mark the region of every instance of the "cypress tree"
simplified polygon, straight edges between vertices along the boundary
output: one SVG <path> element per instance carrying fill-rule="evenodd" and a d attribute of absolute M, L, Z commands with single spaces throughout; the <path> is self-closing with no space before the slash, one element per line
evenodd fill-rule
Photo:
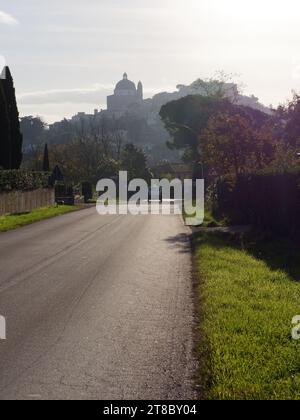
<path fill-rule="evenodd" d="M 44 152 L 43 163 L 43 171 L 48 172 L 50 171 L 49 154 L 48 151 L 48 146 L 49 145 L 45 144 Z"/>
<path fill-rule="evenodd" d="M 0 169 L 11 169 L 11 143 L 10 124 L 7 107 L 3 84 L 3 80 L 0 78 Z"/>
<path fill-rule="evenodd" d="M 10 123 L 11 147 L 11 169 L 19 169 L 22 161 L 22 141 L 23 143 L 22 135 L 20 129 L 19 114 L 17 106 L 15 91 L 13 80 L 11 75 L 10 70 L 7 66 L 5 69 L 6 73 L 6 78 L 2 80 L 2 83 L 6 100 L 9 121 Z"/>

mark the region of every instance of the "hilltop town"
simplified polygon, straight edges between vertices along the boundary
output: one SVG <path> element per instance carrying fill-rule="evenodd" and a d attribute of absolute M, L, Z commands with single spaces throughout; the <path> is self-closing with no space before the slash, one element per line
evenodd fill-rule
<path fill-rule="evenodd" d="M 257 97 L 241 95 L 237 84 L 219 81 L 212 79 L 207 81 L 199 79 L 189 85 L 179 84 L 173 92 L 162 92 L 155 95 L 151 98 L 144 98 L 143 85 L 141 81 L 136 84 L 124 73 L 122 79 L 117 83 L 113 92 L 107 98 L 107 109 L 96 109 L 91 113 L 79 112 L 71 118 L 50 124 L 47 130 L 43 132 L 44 142 L 51 144 L 67 144 L 72 141 L 75 132 L 86 133 L 100 129 L 106 132 L 117 132 L 121 135 L 124 142 L 129 142 L 141 148 L 146 154 L 151 164 L 156 164 L 164 160 L 175 162 L 180 161 L 181 155 L 178 151 L 170 150 L 167 146 L 170 137 L 163 124 L 159 115 L 162 106 L 172 101 L 191 95 L 209 96 L 213 94 L 227 97 L 234 103 L 252 108 L 270 115 L 271 109 L 260 103 Z M 23 129 L 25 152 L 32 149 L 34 138 L 30 129 L 25 129 L 24 125 L 28 122 L 25 116 L 20 123 Z"/>

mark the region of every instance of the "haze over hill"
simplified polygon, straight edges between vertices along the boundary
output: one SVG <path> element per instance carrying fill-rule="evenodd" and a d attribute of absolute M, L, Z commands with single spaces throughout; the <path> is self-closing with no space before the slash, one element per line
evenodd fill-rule
<path fill-rule="evenodd" d="M 42 91 L 29 94 L 23 94 L 17 95 L 20 103 L 25 105 L 32 104 L 36 110 L 32 115 L 40 115 L 46 122 L 51 124 L 60 120 L 58 117 L 53 121 L 43 117 L 43 105 L 45 102 L 53 104 L 64 100 L 66 95 L 71 108 L 77 107 L 77 110 L 71 115 L 67 114 L 63 115 L 61 119 L 65 118 L 70 119 L 79 114 L 83 117 L 83 114 L 92 115 L 95 108 L 106 109 L 106 104 L 99 102 L 103 99 L 103 95 L 109 96 L 113 91 L 115 85 L 107 86 L 96 84 L 93 89 L 79 89 L 60 91 L 58 88 L 51 91 Z M 208 94 L 208 88 L 212 91 L 220 86 L 214 85 L 214 81 L 205 81 L 199 78 L 190 84 L 178 84 L 175 89 L 171 87 L 167 90 L 153 94 L 153 91 L 144 85 L 144 93 L 143 112 L 148 114 L 152 119 L 156 120 L 161 106 L 173 100 L 176 100 L 184 96 L 197 94 L 204 95 Z M 223 87 L 230 98 L 234 99 L 237 103 L 259 109 L 265 112 L 269 112 L 269 108 L 262 104 L 255 95 L 243 95 L 238 92 L 238 86 L 234 83 L 225 83 Z M 86 111 L 88 105 L 90 112 Z"/>
<path fill-rule="evenodd" d="M 133 80 L 143 79 L 147 99 L 160 91 L 168 91 L 178 83 L 190 83 L 198 77 L 208 77 L 219 69 L 240 75 L 247 88 L 247 94 L 254 92 L 266 106 L 272 103 L 275 107 L 290 97 L 290 91 L 299 87 L 299 33 L 298 28 L 299 12 L 299 2 L 295 0 L 271 0 L 244 2 L 237 0 L 189 0 L 188 5 L 180 0 L 89 0 L 88 4 L 83 0 L 56 0 L 41 2 L 34 0 L 20 0 L 0 1 L 0 11 L 4 13 L 0 22 L 2 44 L 0 54 L 4 56 L 14 75 L 21 115 L 34 115 L 38 113 L 48 122 L 53 122 L 65 117 L 70 117 L 80 110 L 87 112 L 95 107 L 105 107 L 105 98 L 114 88 L 113 82 L 118 80 L 125 69 Z"/>
<path fill-rule="evenodd" d="M 72 142 L 80 132 L 90 135 L 97 130 L 113 133 L 121 133 L 122 141 L 133 143 L 142 149 L 149 157 L 151 161 L 159 161 L 165 159 L 178 161 L 180 154 L 169 149 L 166 144 L 170 139 L 169 133 L 166 131 L 159 115 L 162 106 L 168 103 L 190 95 L 199 95 L 204 96 L 217 94 L 227 97 L 234 103 L 251 107 L 270 114 L 270 109 L 261 104 L 255 96 L 246 96 L 239 93 L 238 87 L 235 83 L 219 81 L 214 79 L 206 80 L 198 79 L 190 85 L 177 85 L 176 90 L 169 92 L 163 92 L 156 94 L 151 98 L 144 99 L 144 86 L 140 80 L 137 84 L 130 80 L 128 74 L 124 73 L 123 77 L 109 93 L 107 97 L 107 107 L 103 110 L 96 109 L 89 113 L 80 111 L 71 118 L 50 124 L 47 133 L 43 136 L 49 144 L 67 144 Z M 22 119 L 22 126 L 25 150 L 30 149 L 34 144 L 32 130 L 28 129 L 28 119 Z M 41 135 L 36 138 L 41 143 Z"/>

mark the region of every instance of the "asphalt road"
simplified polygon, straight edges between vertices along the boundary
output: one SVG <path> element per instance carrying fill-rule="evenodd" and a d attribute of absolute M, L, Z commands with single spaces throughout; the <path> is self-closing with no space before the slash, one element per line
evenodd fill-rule
<path fill-rule="evenodd" d="M 195 367 L 192 356 L 193 340 L 192 330 L 193 312 L 190 251 L 187 231 L 179 216 L 99 216 L 93 208 L 41 222 L 12 232 L 0 234 L 0 315 L 5 316 L 7 324 L 7 341 L 0 341 L 0 399 L 193 399 L 192 376 Z"/>

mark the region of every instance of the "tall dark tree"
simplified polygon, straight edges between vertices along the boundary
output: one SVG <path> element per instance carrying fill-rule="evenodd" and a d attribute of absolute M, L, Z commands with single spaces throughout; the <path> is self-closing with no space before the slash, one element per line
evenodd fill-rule
<path fill-rule="evenodd" d="M 167 130 L 171 136 L 171 141 L 168 142 L 168 146 L 173 149 L 182 149 L 185 153 L 185 160 L 189 162 L 197 162 L 201 160 L 198 140 L 199 136 L 206 127 L 211 116 L 226 109 L 232 105 L 227 99 L 223 99 L 218 96 L 210 96 L 190 95 L 175 101 L 170 102 L 161 107 L 160 116 Z"/>
<path fill-rule="evenodd" d="M 20 129 L 19 114 L 17 106 L 15 91 L 13 80 L 10 70 L 7 66 L 5 69 L 5 79 L 2 80 L 3 89 L 6 100 L 7 110 L 10 124 L 11 146 L 11 169 L 19 169 L 22 161 L 22 135 Z"/>
<path fill-rule="evenodd" d="M 49 145 L 45 144 L 43 160 L 43 171 L 48 172 L 50 171 L 49 154 L 48 150 L 48 146 Z"/>
<path fill-rule="evenodd" d="M 0 77 L 0 169 L 11 169 L 11 144 L 10 125 L 5 95 L 3 87 L 3 81 Z"/>

